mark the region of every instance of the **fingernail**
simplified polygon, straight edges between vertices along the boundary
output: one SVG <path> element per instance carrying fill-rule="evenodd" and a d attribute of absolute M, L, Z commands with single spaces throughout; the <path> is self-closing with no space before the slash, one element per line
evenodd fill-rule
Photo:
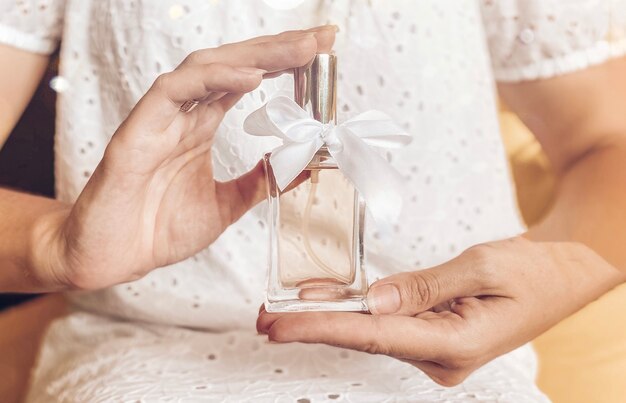
<path fill-rule="evenodd" d="M 401 303 L 401 297 L 398 288 L 392 284 L 385 284 L 371 289 L 368 293 L 367 300 L 370 311 L 375 314 L 391 314 L 396 312 L 400 309 Z"/>
<path fill-rule="evenodd" d="M 260 69 L 252 67 L 236 67 L 236 70 L 243 72 L 247 74 L 259 75 L 263 75 L 267 73 L 267 70 Z"/>

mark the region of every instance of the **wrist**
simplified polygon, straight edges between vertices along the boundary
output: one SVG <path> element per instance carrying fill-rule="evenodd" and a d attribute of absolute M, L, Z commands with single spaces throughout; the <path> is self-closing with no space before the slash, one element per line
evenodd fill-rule
<path fill-rule="evenodd" d="M 626 281 L 626 273 L 612 264 L 591 247 L 581 242 L 568 242 L 573 251 L 575 257 L 579 257 L 584 263 L 590 276 L 596 279 L 599 286 L 604 288 L 603 293 L 621 284 Z"/>
<path fill-rule="evenodd" d="M 572 298 L 574 294 L 580 296 L 575 299 L 584 304 L 593 301 L 620 284 L 626 280 L 625 273 L 611 264 L 585 243 L 573 241 L 565 242 L 545 242 L 544 245 L 550 249 L 555 263 L 555 269 L 565 274 L 564 278 L 569 284 L 570 290 L 573 294 L 568 297 Z"/>
<path fill-rule="evenodd" d="M 66 258 L 67 244 L 64 227 L 71 210 L 70 206 L 64 205 L 42 214 L 35 219 L 30 230 L 28 261 L 34 285 L 42 291 L 61 291 L 70 287 L 71 285 L 67 278 L 67 271 L 68 263 Z"/>

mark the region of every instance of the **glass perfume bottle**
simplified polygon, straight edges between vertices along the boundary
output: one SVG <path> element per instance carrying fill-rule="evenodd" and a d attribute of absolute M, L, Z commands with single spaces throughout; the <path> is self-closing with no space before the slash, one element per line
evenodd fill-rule
<path fill-rule="evenodd" d="M 367 278 L 364 268 L 364 251 L 363 242 L 365 203 L 353 186 L 341 172 L 327 148 L 322 146 L 301 174 L 282 191 L 277 186 L 270 160 L 270 153 L 264 158 L 269 206 L 270 248 L 269 272 L 265 307 L 268 312 L 279 312 L 317 310 L 338 311 L 366 311 Z M 335 55 L 318 54 L 311 63 L 294 71 L 295 101 L 315 119 L 323 124 L 336 124 L 337 59 Z"/>

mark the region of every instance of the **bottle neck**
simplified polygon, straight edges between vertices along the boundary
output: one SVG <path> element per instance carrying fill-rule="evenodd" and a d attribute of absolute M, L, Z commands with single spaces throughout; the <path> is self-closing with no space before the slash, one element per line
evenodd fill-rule
<path fill-rule="evenodd" d="M 312 61 L 305 66 L 294 69 L 294 101 L 312 116 L 316 120 L 324 124 L 332 123 L 336 123 L 337 64 L 337 59 L 335 55 L 331 54 L 317 54 Z"/>
<path fill-rule="evenodd" d="M 336 105 L 337 81 L 337 57 L 332 54 L 317 54 L 311 62 L 305 66 L 294 69 L 294 99 L 297 104 L 308 113 L 310 117 L 326 126 L 337 126 L 337 109 Z M 336 168 L 337 165 L 324 144 L 317 152 L 310 163 L 311 169 Z"/>

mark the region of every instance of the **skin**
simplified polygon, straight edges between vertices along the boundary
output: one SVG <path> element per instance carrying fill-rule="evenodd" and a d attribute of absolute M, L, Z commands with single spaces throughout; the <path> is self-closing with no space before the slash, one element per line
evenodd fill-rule
<path fill-rule="evenodd" d="M 265 76 L 272 77 L 288 69 L 304 65 L 319 51 L 328 51 L 332 46 L 336 30 L 335 26 L 323 26 L 307 31 L 293 31 L 193 52 L 173 71 L 159 77 L 114 134 L 97 168 L 75 203 L 70 204 L 7 190 L 0 190 L 0 291 L 40 292 L 73 289 L 97 289 L 139 278 L 156 268 L 188 258 L 209 245 L 232 223 L 264 197 L 264 174 L 260 164 L 242 177 L 224 183 L 213 180 L 210 150 L 215 132 L 224 115 L 244 94 L 258 87 Z M 16 74 L 0 74 L 2 105 L 12 105 L 1 112 L 7 121 L 3 139 L 16 122 L 46 62 L 41 56 L 27 55 L 8 48 L 0 48 L 0 57 L 16 56 L 3 66 L 18 64 L 10 69 L 30 72 L 35 83 L 21 78 L 23 94 L 16 103 L 8 102 L 15 96 L 8 90 L 20 85 L 9 83 Z M 182 103 L 192 99 L 203 101 L 192 112 L 184 113 L 179 110 Z"/>
<path fill-rule="evenodd" d="M 11 61 L 11 63 L 4 63 L 0 64 L 0 148 L 2 146 L 33 95 L 45 71 L 48 61 L 48 57 L 31 53 L 3 45 L 0 45 L 0 54 L 4 60 Z"/>
<path fill-rule="evenodd" d="M 282 314 L 270 314 L 261 309 L 256 328 L 274 342 L 322 343 L 375 354 L 384 354 L 412 364 L 441 385 L 452 386 L 460 383 L 475 370 L 489 361 L 526 343 L 587 304 L 626 280 L 626 211 L 626 95 L 626 57 L 578 72 L 550 79 L 498 86 L 500 94 L 533 132 L 544 148 L 558 177 L 556 201 L 545 218 L 521 237 L 474 246 L 449 262 L 426 270 L 397 274 L 376 282 L 370 288 L 368 299 L 371 314 L 323 312 Z"/>

